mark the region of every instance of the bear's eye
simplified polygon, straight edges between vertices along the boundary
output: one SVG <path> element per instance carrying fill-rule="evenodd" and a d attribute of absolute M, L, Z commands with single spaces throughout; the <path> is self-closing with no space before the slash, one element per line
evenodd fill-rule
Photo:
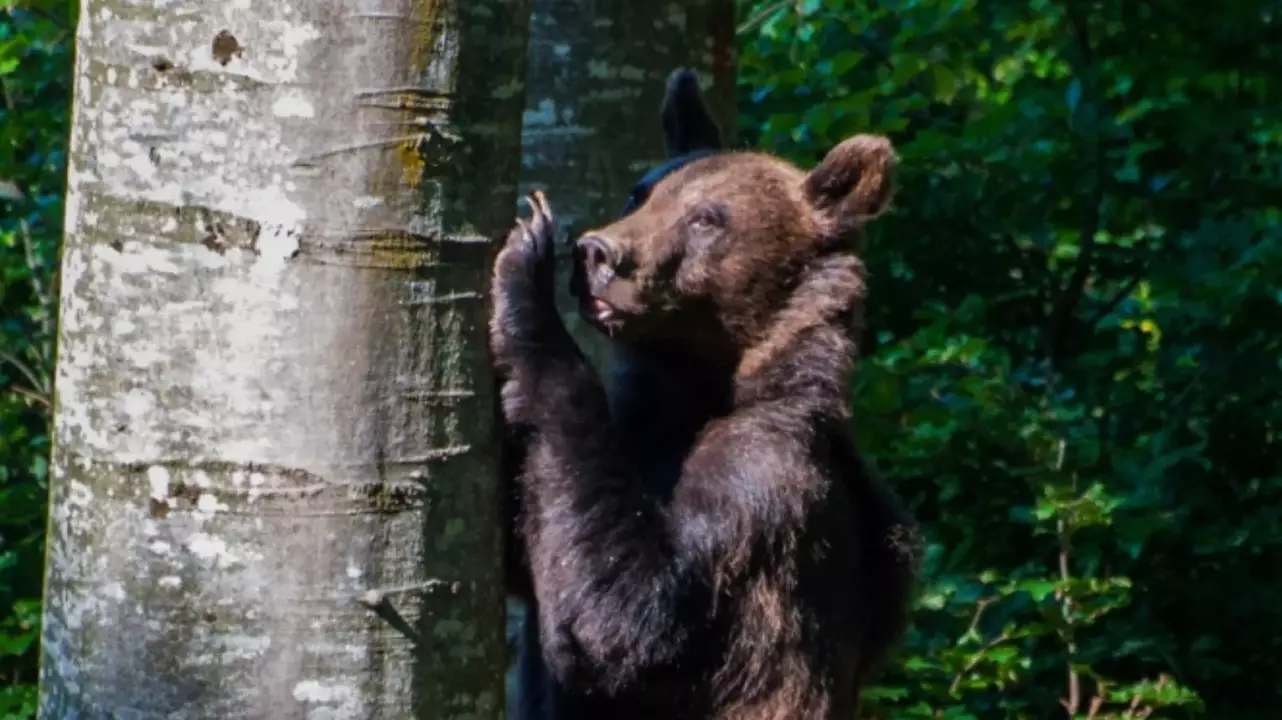
<path fill-rule="evenodd" d="M 705 204 L 696 208 L 689 218 L 688 223 L 691 228 L 697 231 L 707 231 L 724 228 L 725 223 L 725 212 L 719 205 Z"/>

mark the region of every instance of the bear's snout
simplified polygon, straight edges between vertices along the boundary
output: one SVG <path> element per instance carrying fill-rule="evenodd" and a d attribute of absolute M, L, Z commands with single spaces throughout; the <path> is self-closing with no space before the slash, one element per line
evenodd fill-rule
<path fill-rule="evenodd" d="M 618 252 L 609 241 L 600 235 L 590 234 L 579 239 L 576 244 L 576 249 L 580 256 L 579 260 L 585 275 L 591 283 L 596 283 L 597 279 L 606 280 L 614 274 L 618 259 Z"/>

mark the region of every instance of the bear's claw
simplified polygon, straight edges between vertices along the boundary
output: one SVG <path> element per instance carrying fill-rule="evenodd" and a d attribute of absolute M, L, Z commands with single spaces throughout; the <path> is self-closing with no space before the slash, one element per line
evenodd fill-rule
<path fill-rule="evenodd" d="M 551 293 L 554 271 L 554 247 L 555 223 L 550 206 L 543 192 L 535 191 L 524 199 L 533 212 L 530 219 L 518 218 L 508 236 L 500 263 L 505 275 L 524 272 L 535 285 L 535 291 L 540 295 Z M 550 297 L 539 299 L 551 301 Z"/>
<path fill-rule="evenodd" d="M 492 291 L 495 304 L 495 313 L 492 325 L 492 342 L 496 352 L 503 356 L 510 346 L 509 339 L 519 339 L 524 343 L 546 341 L 549 333 L 556 334 L 555 326 L 559 323 L 555 305 L 555 267 L 554 252 L 555 222 L 544 192 L 537 191 L 524 198 L 533 211 L 530 218 L 517 218 L 496 261 Z"/>
<path fill-rule="evenodd" d="M 540 262 L 552 263 L 555 233 L 555 224 L 551 208 L 544 192 L 536 190 L 525 198 L 534 215 L 526 226 L 536 256 Z"/>

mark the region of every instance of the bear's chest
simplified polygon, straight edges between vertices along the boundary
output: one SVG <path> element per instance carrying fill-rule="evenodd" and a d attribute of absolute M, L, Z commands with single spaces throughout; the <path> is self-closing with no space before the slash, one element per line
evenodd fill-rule
<path fill-rule="evenodd" d="M 627 403 L 612 407 L 612 420 L 619 432 L 620 449 L 629 468 L 651 492 L 667 497 L 680 480 L 684 464 L 697 438 L 702 425 L 695 419 L 675 412 L 656 396 L 637 393 L 632 395 Z"/>
<path fill-rule="evenodd" d="M 651 492 L 666 497 L 680 481 L 685 461 L 699 440 L 700 433 L 714 419 L 730 411 L 728 376 L 679 357 L 631 354 L 625 358 L 616 357 L 606 387 L 612 420 L 621 452 L 629 467 Z"/>

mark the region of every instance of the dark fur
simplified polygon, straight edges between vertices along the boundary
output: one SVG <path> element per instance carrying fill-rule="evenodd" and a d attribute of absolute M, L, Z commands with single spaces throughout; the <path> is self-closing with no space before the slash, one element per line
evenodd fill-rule
<path fill-rule="evenodd" d="M 914 525 L 891 496 L 872 479 L 849 435 L 846 390 L 856 351 L 865 287 L 861 262 L 840 250 L 890 200 L 893 151 L 884 138 L 860 136 L 842 143 L 809 175 L 769 155 L 728 153 L 690 159 L 649 180 L 632 214 L 579 240 L 575 282 L 587 317 L 615 339 L 612 377 L 604 387 L 578 351 L 553 307 L 553 216 L 541 194 L 532 198 L 533 218 L 514 229 L 494 266 L 491 336 L 507 430 L 505 469 L 515 479 L 519 521 L 512 537 L 512 588 L 530 607 L 522 658 L 523 717 L 705 719 L 854 718 L 860 686 L 904 630 L 913 570 L 910 553 L 897 543 Z M 662 118 L 672 156 L 719 148 L 720 138 L 691 75 L 678 72 L 671 82 Z M 593 299 L 607 300 L 616 310 L 613 318 L 595 318 Z"/>

